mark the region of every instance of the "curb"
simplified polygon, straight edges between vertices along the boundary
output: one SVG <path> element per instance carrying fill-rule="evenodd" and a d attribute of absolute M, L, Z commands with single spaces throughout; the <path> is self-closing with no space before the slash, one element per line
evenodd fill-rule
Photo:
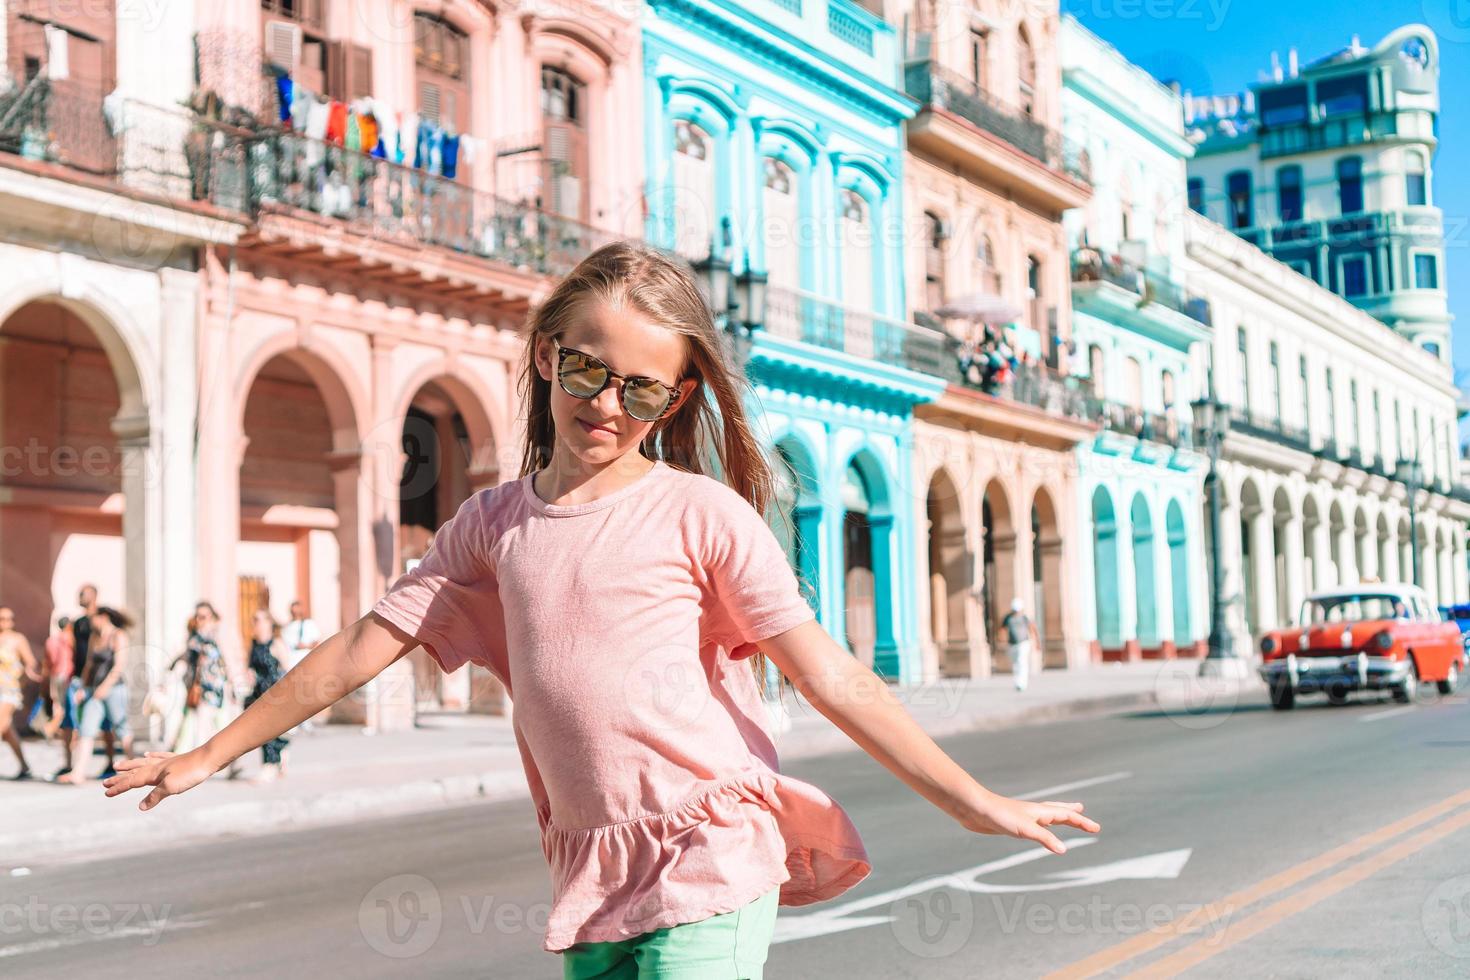
<path fill-rule="evenodd" d="M 0 836 L 0 854 L 18 855 L 35 864 L 77 863 L 126 853 L 132 855 L 166 847 L 231 836 L 247 837 L 349 823 L 358 820 L 423 812 L 441 807 L 510 800 L 529 796 L 524 774 L 517 768 L 410 782 L 370 789 L 339 790 L 296 799 L 234 802 L 178 812 L 167 819 L 113 821 Z M 926 732 L 936 739 L 970 733 L 1002 730 L 1160 705 L 1156 690 L 1148 690 L 1027 706 L 981 715 L 957 713 L 955 717 L 926 725 Z M 858 749 L 844 733 L 829 724 L 801 736 L 797 744 L 786 744 L 794 732 L 781 733 L 775 740 L 778 755 L 784 762 Z M 817 714 L 815 707 L 804 703 L 804 710 Z"/>

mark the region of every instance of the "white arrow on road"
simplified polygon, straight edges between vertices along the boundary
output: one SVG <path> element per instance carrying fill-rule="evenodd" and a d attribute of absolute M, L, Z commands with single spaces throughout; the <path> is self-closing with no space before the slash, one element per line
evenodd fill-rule
<path fill-rule="evenodd" d="M 1091 867 L 1057 872 L 1047 875 L 1048 881 L 1032 884 L 1010 885 L 996 885 L 974 880 L 966 886 L 969 891 L 981 893 L 1014 893 L 1053 890 L 1084 885 L 1094 885 L 1116 880 L 1163 879 L 1177 879 L 1193 850 L 1184 848 L 1176 850 L 1156 853 Z"/>
<path fill-rule="evenodd" d="M 1037 848 L 966 870 L 919 880 L 909 885 L 872 895 L 804 916 L 778 919 L 773 943 L 795 941 L 895 921 L 892 915 L 852 915 L 858 912 L 889 906 L 899 899 L 945 887 L 976 893 L 1015 893 L 1053 890 L 1130 879 L 1170 879 L 1178 877 L 1193 851 L 1189 848 L 1157 853 L 1100 865 L 1048 874 L 1047 881 L 1023 885 L 992 885 L 978 880 L 983 875 L 1000 871 L 1048 856 L 1052 853 L 1044 848 Z M 1097 843 L 1092 837 L 1068 841 L 1069 850 Z"/>

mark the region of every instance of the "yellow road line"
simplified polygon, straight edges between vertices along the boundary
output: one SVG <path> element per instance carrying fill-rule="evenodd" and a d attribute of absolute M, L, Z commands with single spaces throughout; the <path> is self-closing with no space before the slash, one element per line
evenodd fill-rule
<path fill-rule="evenodd" d="M 1219 936 L 1197 941 L 1140 971 L 1131 974 L 1130 979 L 1172 977 L 1354 885 L 1383 869 L 1416 853 L 1439 840 L 1470 825 L 1470 810 L 1465 810 L 1439 825 L 1424 831 L 1265 908 L 1237 924 L 1228 926 Z"/>
<path fill-rule="evenodd" d="M 1164 925 L 1117 944 L 1047 975 L 1043 980 L 1084 980 L 1112 969 L 1180 937 L 1200 931 L 1207 924 L 1229 918 L 1243 908 L 1281 892 L 1359 855 L 1380 844 L 1451 812 L 1470 801 L 1469 789 L 1282 871 Z"/>

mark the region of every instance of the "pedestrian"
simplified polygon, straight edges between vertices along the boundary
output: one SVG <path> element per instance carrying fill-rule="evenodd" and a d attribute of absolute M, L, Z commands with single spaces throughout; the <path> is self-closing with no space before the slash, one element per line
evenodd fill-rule
<path fill-rule="evenodd" d="M 304 603 L 299 599 L 292 602 L 289 608 L 291 620 L 280 630 L 287 650 L 286 671 L 293 669 L 322 639 L 321 630 L 314 620 L 307 616 Z M 304 733 L 310 733 L 316 728 L 312 719 L 307 719 L 297 729 Z"/>
<path fill-rule="evenodd" d="M 23 703 L 21 687 L 22 676 L 32 681 L 40 681 L 41 675 L 27 638 L 15 628 L 15 615 L 9 607 L 0 607 L 0 735 L 15 754 L 20 767 L 12 779 L 26 780 L 32 777 L 16 728 L 16 722 Z"/>
<path fill-rule="evenodd" d="M 66 732 L 66 760 L 53 776 L 56 780 L 70 773 L 77 743 L 78 712 L 82 694 L 82 675 L 88 654 L 92 632 L 92 618 L 98 609 L 98 591 L 95 585 L 85 584 L 79 590 L 77 599 L 82 611 L 71 620 L 73 659 L 72 673 L 67 685 L 61 728 Z M 115 751 L 115 737 L 109 720 L 104 720 L 102 734 L 109 759 Z"/>
<path fill-rule="evenodd" d="M 687 266 L 650 247 L 616 241 L 593 252 L 553 289 L 530 319 L 521 385 L 528 412 L 520 478 L 473 494 L 438 532 L 427 554 L 364 617 L 324 642 L 226 729 L 186 755 L 152 754 L 108 782 L 108 796 L 150 785 L 142 811 L 207 779 L 213 772 L 360 686 L 420 644 L 446 672 L 475 661 L 504 684 L 515 704 L 514 723 L 554 894 L 543 948 L 563 954 L 564 977 L 760 977 L 779 905 L 800 906 L 840 896 L 870 873 L 866 850 L 846 812 L 817 787 L 780 772 L 760 701 L 767 659 L 876 760 L 971 832 L 1014 835 L 1064 852 L 1051 826 L 1098 831 L 1079 803 L 1019 802 L 988 791 L 943 753 L 904 710 L 885 682 L 838 645 L 816 622 L 778 539 L 762 517 L 775 483 L 745 410 L 749 392 Z"/>
<path fill-rule="evenodd" d="M 277 625 L 267 609 L 259 609 L 252 617 L 252 643 L 249 656 L 249 668 L 254 674 L 254 686 L 244 703 L 247 709 L 284 675 L 282 665 L 287 657 L 286 645 L 279 635 Z M 266 742 L 262 747 L 263 770 L 253 781 L 258 782 L 270 782 L 287 774 L 289 737 L 281 736 Z"/>
<path fill-rule="evenodd" d="M 1014 597 L 1011 603 L 1009 612 L 1001 621 L 1007 635 L 1007 647 L 1012 669 L 1013 682 L 1017 691 L 1024 691 L 1028 685 L 1033 650 L 1039 646 L 1039 639 L 1035 625 L 1024 613 L 1024 603 L 1020 597 Z"/>
<path fill-rule="evenodd" d="M 193 630 L 182 658 L 186 666 L 184 714 L 174 741 L 174 751 L 186 752 L 203 745 L 227 723 L 233 711 L 234 681 L 230 663 L 218 643 L 219 615 L 212 603 L 201 600 L 195 607 Z M 236 760 L 230 760 L 229 778 L 237 778 L 239 771 Z"/>
<path fill-rule="evenodd" d="M 80 676 L 75 742 L 69 772 L 57 778 L 58 783 L 80 785 L 87 781 L 85 769 L 105 720 L 116 739 L 121 739 L 124 761 L 132 757 L 132 741 L 128 724 L 128 688 L 125 680 L 128 655 L 128 636 L 126 632 L 134 624 L 127 615 L 111 607 L 99 606 L 91 616 L 89 654 Z M 114 746 L 109 742 L 107 768 L 98 778 L 107 778 L 115 773 Z"/>
<path fill-rule="evenodd" d="M 63 616 L 57 620 L 57 631 L 46 639 L 43 650 L 43 690 L 48 718 L 42 733 L 48 743 L 52 741 L 60 730 L 67 712 L 68 699 L 67 690 L 74 671 L 74 639 L 71 629 L 71 617 Z"/>

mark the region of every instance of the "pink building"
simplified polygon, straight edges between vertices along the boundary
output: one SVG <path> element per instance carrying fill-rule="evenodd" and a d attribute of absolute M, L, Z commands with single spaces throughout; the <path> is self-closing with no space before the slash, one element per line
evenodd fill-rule
<path fill-rule="evenodd" d="M 17 200 L 0 218 L 39 240 L 0 258 L 0 422 L 7 448 L 36 444 L 34 461 L 0 469 L 0 601 L 16 606 L 22 629 L 39 639 L 53 615 L 71 611 L 82 580 L 140 615 L 149 666 L 165 664 L 180 649 L 193 600 L 207 596 L 233 624 L 264 604 L 281 620 L 298 597 L 328 633 L 358 617 L 474 489 L 518 476 L 517 327 L 551 280 L 608 236 L 642 232 L 638 25 L 604 4 L 570 2 L 516 13 L 465 0 L 412 8 L 384 0 L 266 3 L 241 0 L 195 7 L 199 23 L 136 25 L 112 15 L 113 34 L 64 23 L 71 65 L 100 65 L 92 77 L 50 78 L 56 42 L 12 17 L 6 55 L 11 99 L 30 99 L 31 134 L 0 135 L 0 194 Z M 467 675 L 439 681 L 421 657 L 422 699 L 497 710 L 499 692 Z M 389 681 L 357 703 L 400 701 L 411 686 Z M 73 206 L 38 224 L 56 199 Z M 105 123 L 100 100 L 111 92 L 112 128 Z M 281 94 L 294 131 L 283 130 Z M 201 116 L 175 111 L 187 101 Z"/>

